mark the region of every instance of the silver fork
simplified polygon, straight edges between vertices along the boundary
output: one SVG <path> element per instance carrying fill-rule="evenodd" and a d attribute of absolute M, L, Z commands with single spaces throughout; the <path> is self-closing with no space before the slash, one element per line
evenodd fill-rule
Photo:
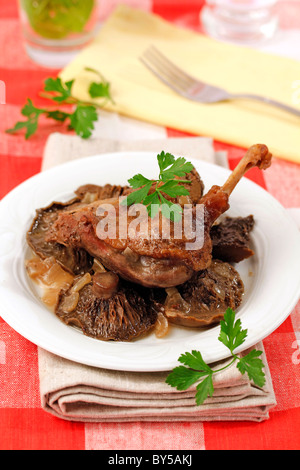
<path fill-rule="evenodd" d="M 140 61 L 158 78 L 177 93 L 190 100 L 202 103 L 215 103 L 235 99 L 241 99 L 241 98 L 258 100 L 270 105 L 276 106 L 286 111 L 294 114 L 300 117 L 300 110 L 269 98 L 253 94 L 245 93 L 232 94 L 221 88 L 216 87 L 198 80 L 185 72 L 166 57 L 156 47 L 152 46 L 146 50 L 140 58 Z"/>

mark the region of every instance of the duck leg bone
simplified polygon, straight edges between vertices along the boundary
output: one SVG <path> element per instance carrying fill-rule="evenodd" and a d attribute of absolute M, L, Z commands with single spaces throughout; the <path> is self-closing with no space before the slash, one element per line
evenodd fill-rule
<path fill-rule="evenodd" d="M 267 146 L 262 144 L 257 144 L 250 147 L 244 156 L 236 167 L 231 174 L 221 189 L 227 194 L 230 195 L 235 187 L 246 172 L 250 169 L 256 166 L 260 169 L 264 170 L 268 168 L 271 164 L 272 155 L 269 151 Z"/>
<path fill-rule="evenodd" d="M 266 145 L 260 144 L 256 144 L 249 148 L 244 156 L 236 167 L 232 172 L 222 187 L 215 185 L 201 198 L 200 203 L 205 206 L 206 214 L 206 222 L 208 226 L 213 224 L 217 219 L 221 215 L 229 209 L 229 197 L 236 186 L 246 172 L 250 169 L 256 166 L 260 169 L 267 169 L 271 164 L 272 156 Z"/>

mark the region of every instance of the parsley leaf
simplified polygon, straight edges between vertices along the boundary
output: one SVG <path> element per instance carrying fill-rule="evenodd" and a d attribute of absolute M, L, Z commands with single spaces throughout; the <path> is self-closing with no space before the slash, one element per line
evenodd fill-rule
<path fill-rule="evenodd" d="M 180 157 L 174 161 L 171 166 L 168 167 L 163 170 L 160 174 L 162 181 L 167 181 L 171 179 L 173 179 L 177 176 L 179 177 L 183 177 L 188 173 L 192 171 L 193 167 L 191 163 L 186 161 L 184 157 Z"/>
<path fill-rule="evenodd" d="M 165 196 L 169 196 L 172 198 L 183 195 L 189 195 L 188 189 L 179 183 L 191 183 L 191 181 L 178 179 L 179 177 L 183 177 L 194 169 L 193 165 L 182 157 L 176 159 L 172 154 L 162 151 L 157 157 L 160 172 L 157 180 L 150 180 L 139 173 L 130 178 L 128 182 L 134 191 L 123 200 L 121 204 L 129 206 L 136 203 L 143 203 L 147 208 L 148 213 L 151 218 L 156 216 L 160 208 L 163 216 L 175 222 L 179 222 L 182 217 L 182 207 L 167 199 Z"/>
<path fill-rule="evenodd" d="M 35 122 L 25 121 L 27 122 L 18 121 L 13 128 L 9 129 L 6 130 L 6 133 L 13 134 L 21 130 L 22 129 L 26 129 L 25 138 L 26 140 L 32 135 L 36 132 L 37 125 Z"/>
<path fill-rule="evenodd" d="M 103 98 L 112 102 L 113 102 L 112 95 L 111 97 L 110 85 L 99 71 L 89 67 L 86 67 L 85 70 L 91 72 L 95 74 L 99 77 L 99 81 L 91 83 L 90 87 L 89 88 L 89 94 L 92 98 L 96 99 L 97 98 Z"/>
<path fill-rule="evenodd" d="M 44 87 L 44 91 L 40 94 L 58 104 L 74 105 L 73 110 L 69 113 L 60 109 L 51 109 L 37 108 L 29 97 L 21 110 L 21 114 L 28 119 L 26 120 L 17 122 L 13 128 L 5 130 L 8 134 L 14 134 L 25 129 L 25 138 L 27 139 L 37 132 L 40 115 L 43 115 L 58 122 L 63 123 L 69 119 L 69 129 L 73 130 L 84 139 L 91 137 L 94 126 L 94 122 L 98 119 L 97 108 L 100 104 L 95 105 L 90 103 L 86 103 L 79 100 L 72 95 L 73 79 L 64 83 L 58 76 L 57 78 L 49 78 L 45 80 Z M 106 100 L 112 100 L 110 93 L 110 85 L 99 72 L 96 72 L 100 78 L 100 81 L 91 83 L 89 90 L 90 98 L 101 97 Z"/>
<path fill-rule="evenodd" d="M 148 193 L 152 185 L 152 183 L 150 180 L 145 186 L 129 194 L 124 201 L 126 202 L 128 206 L 132 205 L 133 204 L 138 204 L 142 202 L 144 200 Z"/>
<path fill-rule="evenodd" d="M 204 379 L 196 386 L 196 402 L 199 406 L 209 395 L 212 396 L 214 390 L 213 387 L 213 383 L 212 379 L 213 371 L 204 361 L 200 352 L 195 350 L 190 353 L 186 353 L 180 356 L 179 361 L 187 367 L 182 366 L 176 367 L 166 379 L 166 383 L 180 390 L 186 390 L 201 379 Z"/>
<path fill-rule="evenodd" d="M 198 406 L 202 404 L 208 396 L 212 397 L 214 392 L 214 388 L 213 383 L 212 374 L 208 376 L 205 379 L 197 385 L 197 390 L 195 398 L 196 398 L 196 403 Z"/>
<path fill-rule="evenodd" d="M 132 188 L 136 189 L 139 188 L 144 185 L 149 183 L 151 181 L 140 174 L 137 174 L 132 178 L 128 180 L 128 182 Z"/>
<path fill-rule="evenodd" d="M 55 110 L 53 111 L 47 111 L 47 113 L 46 113 L 48 118 L 51 118 L 57 121 L 63 122 L 68 118 L 70 117 L 70 113 L 67 113 L 60 110 Z"/>
<path fill-rule="evenodd" d="M 207 365 L 203 359 L 201 353 L 198 351 L 194 350 L 190 353 L 186 353 L 181 355 L 178 360 L 185 365 L 190 367 L 190 368 L 199 370 L 205 372 L 209 374 L 213 372 L 209 365 Z"/>
<path fill-rule="evenodd" d="M 180 195 L 189 195 L 189 193 L 188 189 L 183 186 L 179 185 L 177 180 L 170 180 L 166 182 L 166 183 L 159 187 L 159 191 L 165 193 L 171 197 L 176 197 Z"/>
<path fill-rule="evenodd" d="M 190 353 L 186 352 L 179 357 L 178 361 L 185 365 L 177 367 L 176 366 L 166 378 L 166 383 L 180 390 L 186 390 L 197 382 L 195 398 L 197 405 L 201 405 L 209 396 L 212 397 L 214 392 L 213 375 L 218 372 L 227 368 L 236 362 L 236 365 L 241 374 L 247 373 L 248 377 L 259 387 L 265 386 L 265 375 L 263 371 L 264 366 L 263 362 L 260 358 L 262 351 L 252 350 L 247 354 L 243 356 L 237 356 L 233 351 L 244 342 L 247 335 L 247 330 L 243 330 L 239 319 L 235 321 L 235 312 L 229 307 L 224 314 L 224 321 L 221 322 L 221 331 L 218 340 L 224 344 L 231 351 L 232 359 L 227 365 L 220 369 L 212 369 L 204 360 L 200 352 L 195 350 Z"/>
<path fill-rule="evenodd" d="M 59 77 L 57 78 L 50 78 L 46 79 L 45 84 L 45 88 L 44 86 L 45 91 L 54 92 L 55 92 L 54 96 L 51 99 L 57 102 L 66 102 L 72 95 L 71 96 L 71 91 L 74 81 L 74 80 L 69 81 L 65 83 L 63 83 L 61 79 Z"/>
<path fill-rule="evenodd" d="M 36 108 L 33 104 L 32 100 L 28 98 L 26 103 L 22 109 L 21 112 L 22 115 L 27 117 L 31 119 L 35 119 L 41 114 L 45 111 L 44 110 Z"/>
<path fill-rule="evenodd" d="M 161 173 L 172 164 L 174 163 L 175 159 L 175 158 L 173 155 L 169 153 L 165 153 L 163 150 L 157 157 L 160 170 Z"/>
<path fill-rule="evenodd" d="M 91 84 L 89 89 L 89 93 L 92 98 L 100 98 L 98 97 L 110 99 L 110 87 L 109 83 L 95 83 L 95 82 Z"/>
<path fill-rule="evenodd" d="M 25 138 L 26 140 L 30 138 L 36 131 L 38 127 L 38 123 L 39 117 L 46 111 L 43 109 L 36 108 L 33 104 L 32 100 L 28 98 L 26 103 L 22 109 L 21 114 L 26 117 L 27 117 L 27 121 L 18 121 L 13 128 L 5 130 L 8 134 L 13 134 L 17 132 L 22 129 L 26 129 Z"/>
<path fill-rule="evenodd" d="M 162 194 L 160 190 L 157 190 L 158 196 L 161 202 L 161 211 L 163 216 L 173 221 L 174 222 L 178 222 L 181 220 L 182 214 L 183 211 L 181 206 L 177 204 L 175 204 L 165 198 Z"/>
<path fill-rule="evenodd" d="M 208 396 L 208 395 L 212 396 L 214 391 L 212 378 L 213 372 L 209 365 L 206 364 L 200 352 L 195 350 L 190 353 L 186 353 L 180 356 L 178 360 L 182 363 L 191 368 L 194 372 L 199 371 L 199 378 L 205 377 L 197 386 L 196 399 L 196 404 L 201 405 Z"/>
<path fill-rule="evenodd" d="M 183 366 L 179 366 L 174 368 L 171 374 L 170 373 L 166 380 L 166 383 L 172 386 L 177 388 L 177 390 L 186 390 L 200 379 L 203 375 L 202 373 L 196 370 L 190 369 Z"/>
<path fill-rule="evenodd" d="M 160 205 L 160 201 L 159 196 L 157 192 L 155 192 L 153 193 L 148 195 L 144 200 L 144 205 L 147 206 L 147 210 L 148 214 L 151 218 L 153 218 L 158 214 Z"/>
<path fill-rule="evenodd" d="M 231 353 L 238 347 L 243 343 L 247 335 L 247 330 L 241 330 L 241 322 L 239 318 L 236 322 L 235 319 L 235 312 L 230 308 L 228 308 L 224 316 L 224 320 L 220 322 L 221 327 L 221 331 L 218 339 L 229 349 Z"/>
<path fill-rule="evenodd" d="M 242 374 L 247 373 L 250 380 L 253 380 L 254 383 L 260 387 L 263 387 L 265 384 L 265 375 L 263 371 L 264 366 L 262 360 L 258 357 L 262 355 L 262 351 L 258 351 L 254 349 L 252 350 L 246 355 L 240 358 L 237 367 Z"/>
<path fill-rule="evenodd" d="M 94 129 L 94 123 L 98 118 L 97 112 L 95 108 L 91 106 L 87 106 L 79 104 L 73 114 L 70 115 L 70 127 L 75 130 L 78 135 L 85 139 L 89 138 L 92 134 L 92 130 Z"/>

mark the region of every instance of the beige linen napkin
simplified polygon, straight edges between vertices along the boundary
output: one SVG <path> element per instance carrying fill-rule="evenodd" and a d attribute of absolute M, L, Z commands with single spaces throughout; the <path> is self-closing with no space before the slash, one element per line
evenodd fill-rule
<path fill-rule="evenodd" d="M 269 409 L 274 407 L 276 403 L 265 353 L 262 358 L 265 365 L 266 383 L 265 387 L 261 389 L 253 385 L 246 377 L 241 375 L 234 364 L 222 372 L 216 373 L 214 380 L 214 396 L 206 400 L 204 404 L 197 406 L 195 402 L 195 387 L 191 387 L 187 392 L 180 392 L 165 383 L 168 372 L 132 372 L 107 370 L 79 364 L 59 357 L 39 348 L 39 366 L 41 401 L 43 409 L 56 416 L 64 419 L 85 422 L 116 422 L 149 421 L 157 422 L 164 421 L 249 421 L 260 422 L 269 418 Z M 255 348 L 263 351 L 263 346 L 260 342 Z M 223 361 L 218 367 L 224 366 L 227 361 Z"/>
<path fill-rule="evenodd" d="M 194 159 L 200 159 L 207 162 L 227 166 L 227 161 L 225 152 L 214 152 L 211 138 L 170 138 L 166 139 L 132 140 L 116 140 L 101 138 L 97 138 L 86 141 L 77 136 L 69 136 L 57 133 L 51 135 L 46 144 L 42 166 L 42 170 L 46 170 L 63 162 L 63 163 L 83 157 L 98 155 L 104 153 L 124 151 L 151 151 L 159 153 L 163 150 L 167 152 Z"/>
<path fill-rule="evenodd" d="M 43 409 L 56 416 L 68 420 L 87 422 L 171 421 L 194 421 L 243 420 L 259 422 L 269 418 L 269 411 L 276 403 L 269 370 L 265 354 L 262 359 L 265 365 L 266 384 L 263 390 L 255 386 L 233 366 L 215 375 L 215 394 L 199 407 L 195 403 L 195 387 L 181 393 L 164 382 L 169 372 L 128 372 L 107 370 L 84 365 L 59 357 L 39 347 L 39 372 L 41 401 Z M 87 142 L 75 136 L 52 134 L 49 139 L 46 146 L 43 164 L 43 170 L 76 158 L 120 150 L 143 150 L 158 152 L 164 150 L 192 158 L 197 158 L 225 165 L 224 153 L 215 154 L 211 139 L 198 137 L 139 140 L 125 140 L 117 141 L 95 137 Z M 263 351 L 262 342 L 255 347 Z M 223 366 L 228 361 L 223 361 Z"/>

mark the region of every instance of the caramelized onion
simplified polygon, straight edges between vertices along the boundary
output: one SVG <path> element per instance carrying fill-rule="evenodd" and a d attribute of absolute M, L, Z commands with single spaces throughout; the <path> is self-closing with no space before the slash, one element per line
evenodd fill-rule
<path fill-rule="evenodd" d="M 63 289 L 69 288 L 73 282 L 74 276 L 64 270 L 56 261 L 54 257 L 50 257 L 43 260 L 38 257 L 35 257 L 26 261 L 26 269 L 29 277 L 43 289 L 42 301 L 48 306 L 53 307 L 57 302 L 59 293 Z"/>
<path fill-rule="evenodd" d="M 157 319 L 155 325 L 154 332 L 157 338 L 162 338 L 166 336 L 169 330 L 169 324 L 168 320 L 163 313 L 159 311 L 157 315 Z"/>
<path fill-rule="evenodd" d="M 37 257 L 31 259 L 26 262 L 26 266 L 27 272 L 31 279 L 32 279 L 44 286 L 55 288 L 59 288 L 70 285 L 73 281 L 73 276 L 69 273 L 64 270 L 56 261 L 54 257 L 50 257 L 44 260 Z"/>
<path fill-rule="evenodd" d="M 79 299 L 79 293 L 77 292 L 72 292 L 70 295 L 65 297 L 62 302 L 61 307 L 62 311 L 65 313 L 69 313 L 75 310 L 77 306 Z"/>
<path fill-rule="evenodd" d="M 180 294 L 178 290 L 174 287 L 175 288 L 170 288 L 166 289 L 166 292 L 168 296 L 166 300 L 165 307 L 166 313 L 167 311 L 169 315 L 173 310 L 178 311 L 180 308 L 180 311 L 184 313 L 188 313 L 190 310 L 190 306 L 183 298 Z"/>
<path fill-rule="evenodd" d="M 48 260 L 42 261 L 38 256 L 26 261 L 26 268 L 28 276 L 33 280 L 38 280 L 41 276 L 45 274 L 49 267 L 46 261 Z"/>
<path fill-rule="evenodd" d="M 88 273 L 86 273 L 86 274 L 82 276 L 76 281 L 72 287 L 71 291 L 74 293 L 76 293 L 80 291 L 84 286 L 90 283 L 92 279 L 90 274 Z"/>
<path fill-rule="evenodd" d="M 95 258 L 93 264 L 92 268 L 95 273 L 100 272 L 106 272 L 106 269 L 105 268 L 99 260 Z"/>
<path fill-rule="evenodd" d="M 81 201 L 81 203 L 85 204 L 89 204 L 94 202 L 98 199 L 98 195 L 97 192 L 86 192 L 84 196 Z"/>
<path fill-rule="evenodd" d="M 53 263 L 49 269 L 43 276 L 42 279 L 45 284 L 53 289 L 56 288 L 60 288 L 67 284 L 73 280 L 73 276 L 68 273 L 61 268 L 57 263 Z"/>
<path fill-rule="evenodd" d="M 55 306 L 58 300 L 59 292 L 57 289 L 53 289 L 50 288 L 46 289 L 45 289 L 43 294 L 41 298 L 43 303 L 49 307 L 51 307 Z"/>

